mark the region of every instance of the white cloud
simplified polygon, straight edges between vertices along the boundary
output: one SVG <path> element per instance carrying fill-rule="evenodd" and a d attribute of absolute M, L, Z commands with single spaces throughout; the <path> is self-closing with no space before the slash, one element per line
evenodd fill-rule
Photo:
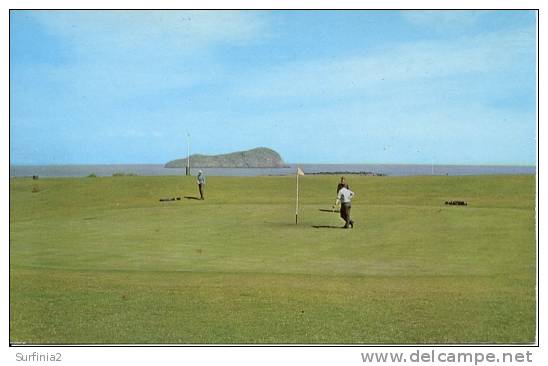
<path fill-rule="evenodd" d="M 136 11 L 39 11 L 31 13 L 49 32 L 56 36 L 71 42 L 71 46 L 84 53 L 94 50 L 106 49 L 108 52 L 125 51 L 129 49 L 149 48 L 153 46 L 172 47 L 174 52 L 183 52 L 207 47 L 213 44 L 227 42 L 246 42 L 258 37 L 265 29 L 265 20 L 257 13 L 238 11 Z"/>
<path fill-rule="evenodd" d="M 402 11 L 400 12 L 404 20 L 416 26 L 425 27 L 435 30 L 460 29 L 472 26 L 478 22 L 481 17 L 489 13 L 489 11 L 454 10 L 433 10 L 429 11 L 423 10 L 416 10 L 414 11 Z"/>
<path fill-rule="evenodd" d="M 238 83 L 235 93 L 243 96 L 257 98 L 280 98 L 317 97 L 338 98 L 364 92 L 373 93 L 378 89 L 390 84 L 393 89 L 406 83 L 431 81 L 437 78 L 454 77 L 486 73 L 503 72 L 511 72 L 517 63 L 523 60 L 523 56 L 534 55 L 535 34 L 533 29 L 528 28 L 513 32 L 499 32 L 450 40 L 422 41 L 394 45 L 374 54 L 360 55 L 343 58 L 310 61 L 286 64 L 273 69 L 261 70 Z"/>
<path fill-rule="evenodd" d="M 14 74 L 24 77 L 31 74 L 40 79 L 63 86 L 66 93 L 88 98 L 87 103 L 151 94 L 161 91 L 180 90 L 201 84 L 213 82 L 222 77 L 224 67 L 215 59 L 213 51 L 217 45 L 239 45 L 259 39 L 267 31 L 266 22 L 261 13 L 238 11 L 36 11 L 27 13 L 43 26 L 45 31 L 56 38 L 67 56 L 65 62 L 57 64 L 35 65 L 20 72 L 16 69 Z"/>

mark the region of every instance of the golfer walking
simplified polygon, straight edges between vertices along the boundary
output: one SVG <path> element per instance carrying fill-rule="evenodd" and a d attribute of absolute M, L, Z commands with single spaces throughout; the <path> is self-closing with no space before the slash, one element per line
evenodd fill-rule
<path fill-rule="evenodd" d="M 338 192 L 337 199 L 337 205 L 340 201 L 341 206 L 340 207 L 340 216 L 345 222 L 344 229 L 349 228 L 349 227 L 353 228 L 354 222 L 350 217 L 351 205 L 351 201 L 354 196 L 354 192 L 346 187 L 342 187 Z"/>
<path fill-rule="evenodd" d="M 337 196 L 341 188 L 345 187 L 345 188 L 349 189 L 349 185 L 346 182 L 346 180 L 344 176 L 341 176 L 340 182 L 337 187 Z"/>
<path fill-rule="evenodd" d="M 200 200 L 204 200 L 205 181 L 205 176 L 201 170 L 198 171 L 197 180 L 200 196 Z"/>

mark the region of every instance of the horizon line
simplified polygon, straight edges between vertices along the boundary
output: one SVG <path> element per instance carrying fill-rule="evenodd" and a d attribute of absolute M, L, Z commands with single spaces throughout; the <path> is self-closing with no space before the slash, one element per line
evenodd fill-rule
<path fill-rule="evenodd" d="M 447 166 L 518 166 L 537 167 L 537 163 L 406 163 L 404 162 L 398 163 L 326 163 L 307 162 L 291 163 L 291 162 L 285 163 L 284 164 L 289 166 L 279 167 L 224 167 L 225 169 L 281 169 L 299 165 L 404 165 Z M 167 163 L 21 163 L 13 164 L 10 162 L 10 167 L 15 166 L 88 166 L 111 165 L 164 165 Z M 218 169 L 223 167 L 210 167 L 206 169 Z M 183 168 L 166 168 L 169 169 L 185 169 Z M 196 166 L 195 168 L 204 168 Z"/>

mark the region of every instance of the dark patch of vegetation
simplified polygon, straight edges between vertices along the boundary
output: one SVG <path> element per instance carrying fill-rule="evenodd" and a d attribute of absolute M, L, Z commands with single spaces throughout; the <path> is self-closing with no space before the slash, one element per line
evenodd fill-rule
<path fill-rule="evenodd" d="M 114 177 L 134 176 L 137 176 L 137 174 L 133 173 L 125 173 L 121 172 L 117 172 L 112 175 Z"/>
<path fill-rule="evenodd" d="M 338 172 L 321 172 L 305 173 L 308 175 L 354 175 L 373 176 L 386 176 L 385 174 L 365 171 L 351 172 L 353 171 L 340 171 Z"/>

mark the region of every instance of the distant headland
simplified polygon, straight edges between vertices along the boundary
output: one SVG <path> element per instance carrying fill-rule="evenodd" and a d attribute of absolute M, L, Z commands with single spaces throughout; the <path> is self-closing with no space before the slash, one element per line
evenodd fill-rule
<path fill-rule="evenodd" d="M 277 152 L 271 149 L 263 147 L 259 147 L 250 150 L 234 152 L 226 154 L 214 155 L 206 155 L 196 154 L 190 156 L 190 166 L 200 168 L 282 168 L 286 166 L 281 157 Z M 173 160 L 165 164 L 165 168 L 184 168 L 187 164 L 187 157 L 179 159 Z"/>

